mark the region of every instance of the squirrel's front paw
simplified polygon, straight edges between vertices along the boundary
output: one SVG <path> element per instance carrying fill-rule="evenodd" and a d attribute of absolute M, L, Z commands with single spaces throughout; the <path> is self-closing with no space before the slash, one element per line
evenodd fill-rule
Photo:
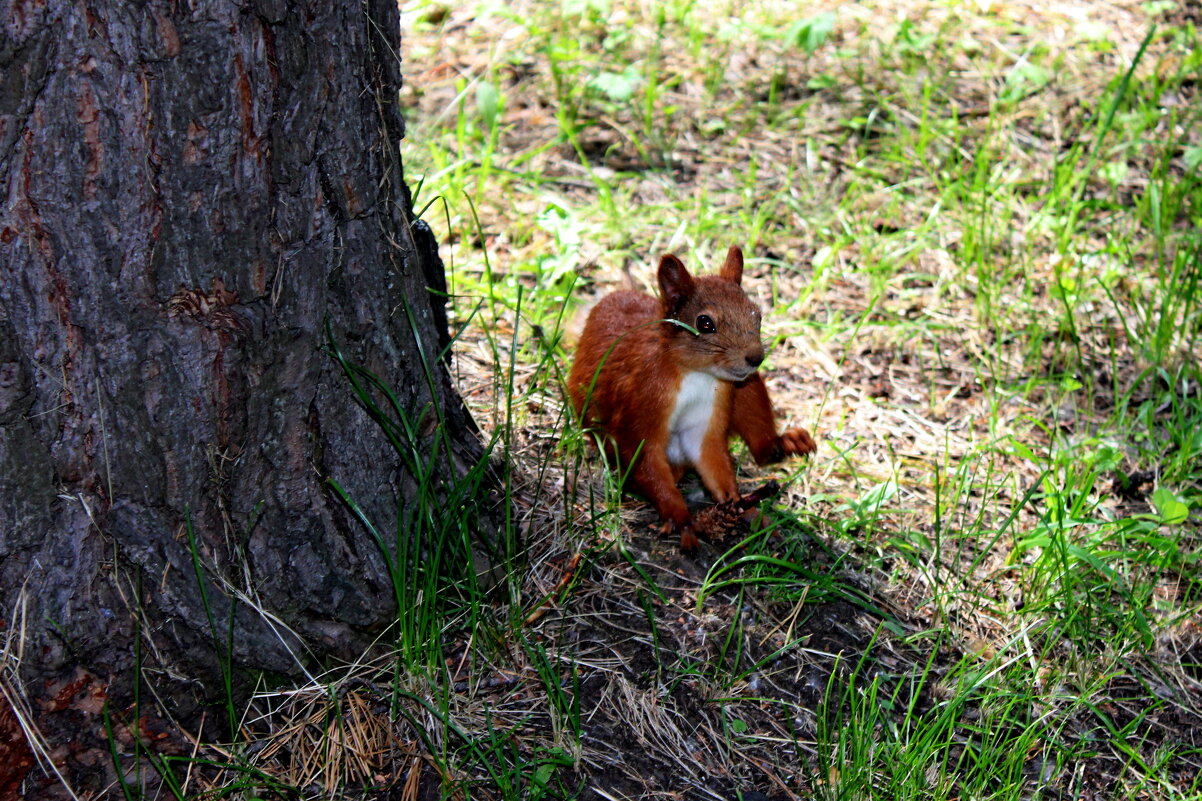
<path fill-rule="evenodd" d="M 687 554 L 695 551 L 700 544 L 692 523 L 679 527 L 680 537 L 680 548 L 682 552 Z"/>
<path fill-rule="evenodd" d="M 699 545 L 699 540 L 697 534 L 697 527 L 694 521 L 690 518 L 688 522 L 678 524 L 665 520 L 659 529 L 665 536 L 680 535 L 680 550 L 687 554 L 696 550 Z"/>
<path fill-rule="evenodd" d="M 782 435 L 766 439 L 751 448 L 752 453 L 758 465 L 764 466 L 776 463 L 790 456 L 811 454 L 816 451 L 816 443 L 809 433 L 805 429 L 798 428 L 785 431 Z"/>
<path fill-rule="evenodd" d="M 810 433 L 801 427 L 784 432 L 781 436 L 781 447 L 786 455 L 805 455 L 813 453 L 817 450 L 816 444 Z"/>

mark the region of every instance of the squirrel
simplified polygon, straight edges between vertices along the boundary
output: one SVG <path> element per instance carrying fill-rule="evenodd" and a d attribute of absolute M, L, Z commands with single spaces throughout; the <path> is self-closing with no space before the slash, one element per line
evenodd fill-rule
<path fill-rule="evenodd" d="M 758 465 L 767 465 L 789 456 L 814 453 L 816 445 L 810 434 L 801 427 L 778 433 L 767 388 L 758 370 L 766 355 L 760 338 L 761 312 L 742 289 L 743 257 L 739 247 L 731 246 L 719 274 L 693 276 L 677 256 L 663 255 L 657 271 L 660 299 L 632 290 L 615 291 L 602 299 L 587 316 L 567 383 L 574 411 L 584 427 L 597 427 L 607 434 L 622 470 L 628 470 L 635 489 L 652 502 L 670 530 L 679 533 L 682 552 L 697 548 L 697 528 L 677 484 L 687 468 L 695 469 L 711 496 L 720 504 L 740 499 L 728 441 L 732 434 L 743 438 Z"/>

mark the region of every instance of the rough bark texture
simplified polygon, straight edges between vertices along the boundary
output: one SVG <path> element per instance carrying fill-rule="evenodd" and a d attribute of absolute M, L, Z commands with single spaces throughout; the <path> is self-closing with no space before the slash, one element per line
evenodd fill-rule
<path fill-rule="evenodd" d="M 474 431 L 437 356 L 447 339 L 442 299 L 428 290 L 445 286 L 431 233 L 412 216 L 399 158 L 399 19 L 395 0 L 363 2 L 80 2 L 0 1 L 0 184 L 6 201 L 0 223 L 0 620 L 5 635 L 23 634 L 19 674 L 30 694 L 63 693 L 82 665 L 91 677 L 78 686 L 116 697 L 135 680 L 135 637 L 142 637 L 143 679 L 156 681 L 184 713 L 219 684 L 218 660 L 185 532 L 189 514 L 202 560 L 302 635 L 304 646 L 243 602 L 233 603 L 233 658 L 242 666 L 292 674 L 305 648 L 351 655 L 396 612 L 380 551 L 323 482 L 334 476 L 387 532 L 411 479 L 348 391 L 346 380 L 324 349 L 326 318 L 345 353 L 390 383 L 411 411 L 442 407 L 461 465 L 481 459 Z M 231 619 L 229 593 L 211 580 L 206 589 L 217 622 Z M 434 361 L 435 393 L 422 377 L 418 348 Z M 209 687 L 172 677 L 212 677 Z"/>

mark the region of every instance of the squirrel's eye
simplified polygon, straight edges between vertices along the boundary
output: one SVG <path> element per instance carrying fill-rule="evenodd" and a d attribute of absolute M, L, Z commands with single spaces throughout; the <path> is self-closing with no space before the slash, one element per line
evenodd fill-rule
<path fill-rule="evenodd" d="M 716 332 L 716 327 L 712 319 L 707 315 L 698 315 L 696 326 L 697 330 L 701 333 L 710 334 Z"/>

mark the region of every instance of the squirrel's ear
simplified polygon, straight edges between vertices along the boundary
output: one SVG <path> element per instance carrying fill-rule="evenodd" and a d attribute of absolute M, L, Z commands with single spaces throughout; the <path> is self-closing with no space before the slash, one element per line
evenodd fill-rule
<path fill-rule="evenodd" d="M 728 251 L 725 262 L 720 272 L 721 277 L 737 285 L 741 284 L 741 280 L 743 271 L 743 256 L 741 251 L 738 246 L 732 245 Z"/>
<path fill-rule="evenodd" d="M 681 260 L 670 254 L 666 254 L 661 259 L 658 271 L 658 281 L 665 308 L 670 315 L 674 314 L 683 304 L 686 299 L 693 294 L 695 287 L 695 281 Z"/>

